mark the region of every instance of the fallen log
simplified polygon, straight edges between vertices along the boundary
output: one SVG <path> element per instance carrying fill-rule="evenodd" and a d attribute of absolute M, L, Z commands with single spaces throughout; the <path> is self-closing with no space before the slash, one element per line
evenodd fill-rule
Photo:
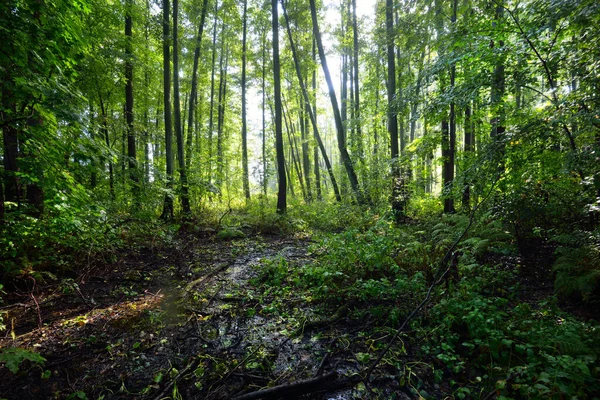
<path fill-rule="evenodd" d="M 266 399 L 289 398 L 292 396 L 298 396 L 330 389 L 331 387 L 334 390 L 339 388 L 339 384 L 348 379 L 336 380 L 339 375 L 335 372 L 331 372 L 317 377 L 281 385 L 268 388 L 257 391 L 244 394 L 233 398 L 232 400 L 243 400 Z"/>

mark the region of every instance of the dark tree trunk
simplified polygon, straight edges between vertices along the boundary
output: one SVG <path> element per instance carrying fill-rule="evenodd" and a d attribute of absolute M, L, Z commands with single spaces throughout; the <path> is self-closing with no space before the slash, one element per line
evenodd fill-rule
<path fill-rule="evenodd" d="M 162 219 L 172 219 L 174 215 L 173 198 L 171 192 L 173 188 L 173 175 L 174 165 L 172 143 L 173 136 L 172 127 L 171 102 L 171 82 L 170 59 L 170 4 L 169 0 L 163 0 L 163 71 L 164 93 L 163 99 L 164 107 L 165 141 L 166 171 L 166 177 L 167 181 L 166 186 L 168 191 L 165 196 L 162 214 Z"/>
<path fill-rule="evenodd" d="M 347 173 L 350 183 L 358 202 L 362 204 L 368 202 L 361 192 L 353 165 L 347 150 L 346 146 L 343 123 L 341 117 L 335 92 L 329 71 L 318 25 L 315 0 L 310 0 L 310 5 L 313 29 L 313 34 L 316 40 L 317 47 L 322 67 L 324 73 L 328 88 L 333 110 L 337 133 L 338 145 L 340 156 Z"/>
<path fill-rule="evenodd" d="M 173 78 L 174 100 L 174 124 L 177 143 L 177 154 L 179 167 L 180 181 L 180 197 L 183 214 L 190 214 L 190 207 L 188 191 L 188 186 L 185 161 L 184 156 L 184 141 L 182 129 L 181 106 L 180 100 L 179 79 L 179 60 L 178 21 L 178 0 L 173 0 Z"/>
<path fill-rule="evenodd" d="M 394 45 L 393 7 L 393 0 L 386 0 L 386 12 L 387 66 L 387 85 L 388 107 L 388 131 L 390 138 L 391 157 L 394 166 L 396 166 L 399 155 L 398 138 L 398 130 L 397 115 L 394 109 L 393 103 L 395 98 L 396 84 L 395 58 Z M 398 175 L 397 168 L 394 167 L 395 171 L 394 175 Z"/>
<path fill-rule="evenodd" d="M 498 165 L 499 172 L 504 171 L 504 135 L 505 131 L 504 118 L 505 120 L 503 99 L 505 90 L 505 70 L 502 56 L 499 55 L 493 72 L 493 77 L 491 91 L 491 101 L 492 111 L 494 116 L 491 121 L 492 127 L 490 136 L 496 146 L 495 153 Z M 495 19 L 493 24 L 495 28 L 503 18 L 504 11 L 502 2 L 496 6 Z M 498 44 L 500 51 L 498 54 L 503 51 L 504 42 L 499 39 Z M 554 89 L 554 84 L 551 79 L 550 84 L 552 89 Z M 491 47 L 495 47 L 496 44 L 492 41 Z"/>
<path fill-rule="evenodd" d="M 134 127 L 134 116 L 133 112 L 134 106 L 133 83 L 133 62 L 132 39 L 132 14 L 133 0 L 126 0 L 126 6 L 125 29 L 126 42 L 125 51 L 125 78 L 126 86 L 125 90 L 126 98 L 125 114 L 126 118 L 127 144 L 127 149 L 129 176 L 132 184 L 133 193 L 135 197 L 139 197 L 139 179 L 137 172 L 136 141 Z"/>
<path fill-rule="evenodd" d="M 266 96 L 266 83 L 265 85 L 266 77 L 266 33 L 264 31 L 262 41 L 262 80 L 261 84 L 262 92 L 262 155 L 263 177 L 262 185 L 263 187 L 263 194 L 266 198 L 267 194 L 268 180 L 267 168 L 268 169 L 267 163 L 266 152 L 266 118 L 265 120 L 266 102 L 265 100 Z"/>
<path fill-rule="evenodd" d="M 278 32 L 279 28 L 277 0 L 271 0 L 272 18 L 272 32 L 273 38 L 272 42 L 273 50 L 274 93 L 275 123 L 275 140 L 278 176 L 278 185 L 277 212 L 282 214 L 286 212 L 287 203 L 286 194 L 287 183 L 286 178 L 284 152 L 282 132 L 282 115 L 281 92 L 280 60 L 279 51 L 279 36 Z"/>
<path fill-rule="evenodd" d="M 470 102 L 465 109 L 464 134 L 464 151 L 466 156 L 474 152 L 474 134 L 473 125 L 471 120 L 471 116 L 472 112 Z M 470 210 L 470 192 L 471 188 L 469 182 L 465 182 L 464 189 L 463 187 L 462 206 L 464 210 Z"/>

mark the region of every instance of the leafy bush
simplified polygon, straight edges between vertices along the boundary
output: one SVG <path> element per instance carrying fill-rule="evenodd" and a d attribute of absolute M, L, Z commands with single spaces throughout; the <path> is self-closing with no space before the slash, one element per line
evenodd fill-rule
<path fill-rule="evenodd" d="M 539 309 L 534 309 L 524 303 L 515 307 L 510 298 L 484 295 L 479 292 L 477 280 L 461 282 L 460 290 L 450 297 L 442 300 L 431 309 L 429 325 L 440 327 L 427 338 L 427 344 L 421 349 L 433 356 L 447 368 L 447 375 L 456 387 L 467 387 L 474 382 L 483 381 L 488 387 L 493 387 L 502 395 L 511 398 L 529 398 L 570 397 L 589 398 L 600 390 L 600 367 L 598 363 L 600 336 L 598 326 L 578 321 L 571 317 L 565 317 L 549 304 L 541 304 Z"/>
<path fill-rule="evenodd" d="M 585 301 L 592 302 L 596 302 L 600 301 L 600 229 L 593 232 L 575 232 L 571 234 L 558 236 L 553 239 L 559 246 L 555 253 L 557 258 L 554 264 L 553 268 L 556 273 L 555 288 L 560 295 L 567 296 L 576 294 L 582 297 Z"/>

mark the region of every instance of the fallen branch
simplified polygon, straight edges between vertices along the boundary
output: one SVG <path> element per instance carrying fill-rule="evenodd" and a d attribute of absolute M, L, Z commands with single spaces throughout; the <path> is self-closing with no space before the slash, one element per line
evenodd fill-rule
<path fill-rule="evenodd" d="M 327 390 L 326 385 L 337 382 L 342 382 L 336 380 L 337 376 L 337 372 L 330 372 L 330 373 L 317 377 L 268 388 L 253 392 L 247 393 L 243 395 L 235 397 L 231 400 L 244 400 L 263 399 L 290 398 L 290 396 L 296 396 Z"/>

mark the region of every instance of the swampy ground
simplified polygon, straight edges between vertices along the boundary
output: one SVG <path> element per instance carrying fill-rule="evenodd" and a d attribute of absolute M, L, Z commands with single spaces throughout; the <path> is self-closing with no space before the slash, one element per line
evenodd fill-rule
<path fill-rule="evenodd" d="M 461 221 L 452 216 L 433 236 L 431 227 L 411 223 L 399 229 L 383 219 L 367 226 L 312 236 L 305 229 L 272 234 L 235 229 L 216 231 L 196 228 L 171 231 L 170 236 L 153 236 L 83 259 L 71 278 L 56 279 L 50 275 L 22 277 L 6 284 L 2 308 L 6 329 L 0 345 L 5 351 L 0 376 L 0 399 L 161 399 L 302 398 L 306 399 L 521 398 L 572 393 L 588 399 L 598 393 L 598 330 L 594 308 L 566 302 L 559 303 L 552 291 L 552 273 L 543 263 L 550 264 L 552 249 L 537 248 L 537 255 L 526 258 L 514 250 L 510 236 L 480 239 L 498 227 L 484 225 L 471 231 L 446 264 L 457 269 L 435 285 L 449 241 L 439 237 L 456 238 Z M 398 329 L 414 310 L 418 311 L 397 336 Z M 419 309 L 429 290 L 432 298 Z"/>
<path fill-rule="evenodd" d="M 354 338 L 361 333 L 361 326 L 340 324 L 335 319 L 328 320 L 332 307 L 291 292 L 283 296 L 264 290 L 260 283 L 259 266 L 266 265 L 294 268 L 313 262 L 312 239 L 302 234 L 283 237 L 270 235 L 220 239 L 213 235 L 201 238 L 181 233 L 170 247 L 134 247 L 118 255 L 113 263 L 91 263 L 80 276 L 58 283 L 30 282 L 31 287 L 22 287 L 5 298 L 9 332 L 0 341 L 0 345 L 32 350 L 46 358 L 43 366 L 24 362 L 19 373 L 13 375 L 6 367 L 0 370 L 0 397 L 10 399 L 85 398 L 194 398 L 227 399 L 244 392 L 258 390 L 266 386 L 305 379 L 332 371 L 346 374 L 359 371 L 358 361 L 353 357 Z M 348 387 L 325 398 L 351 398 L 352 388 Z"/>

